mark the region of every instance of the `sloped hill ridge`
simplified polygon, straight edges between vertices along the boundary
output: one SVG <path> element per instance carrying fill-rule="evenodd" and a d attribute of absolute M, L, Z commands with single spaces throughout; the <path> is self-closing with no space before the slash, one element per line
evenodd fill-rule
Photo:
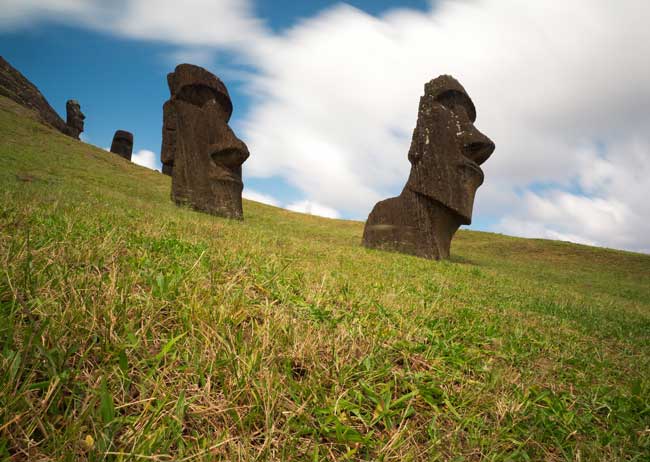
<path fill-rule="evenodd" d="M 35 117 L 43 123 L 52 127 L 65 134 L 70 134 L 69 128 L 66 124 L 52 107 L 35 85 L 28 80 L 24 75 L 14 68 L 0 55 L 0 96 L 8 98 L 28 109 L 33 110 Z"/>
<path fill-rule="evenodd" d="M 160 460 L 518 460 L 644 460 L 650 450 L 650 256 L 549 241 L 523 239 L 461 230 L 454 241 L 452 262 L 437 262 L 361 248 L 362 223 L 306 216 L 249 201 L 244 202 L 245 222 L 230 221 L 175 207 L 169 199 L 170 179 L 39 124 L 10 100 L 0 97 L 0 260 L 0 455 L 18 460 L 134 460 L 144 456 Z"/>

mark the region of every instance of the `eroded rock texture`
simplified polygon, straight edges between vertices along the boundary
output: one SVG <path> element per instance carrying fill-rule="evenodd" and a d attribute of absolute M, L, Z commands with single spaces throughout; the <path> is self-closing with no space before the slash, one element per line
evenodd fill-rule
<path fill-rule="evenodd" d="M 130 161 L 132 156 L 133 144 L 133 134 L 127 131 L 117 130 L 114 135 L 110 151 Z"/>
<path fill-rule="evenodd" d="M 201 67 L 181 63 L 168 77 L 171 98 L 163 105 L 163 126 L 161 156 L 164 173 L 172 176 L 172 199 L 179 205 L 184 204 L 205 212 L 229 218 L 242 219 L 242 164 L 250 156 L 247 147 L 234 133 L 228 125 L 233 108 L 227 89 L 220 79 Z"/>
<path fill-rule="evenodd" d="M 4 58 L 0 56 L 0 94 L 33 111 L 41 122 L 67 135 L 69 134 L 69 130 L 66 124 L 51 106 L 35 85 L 30 82 L 27 78 L 9 64 Z"/>
<path fill-rule="evenodd" d="M 68 128 L 68 134 L 74 138 L 79 139 L 80 133 L 84 131 L 84 125 L 85 115 L 81 112 L 80 105 L 76 100 L 68 100 L 66 104 L 67 121 L 66 124 Z"/>
<path fill-rule="evenodd" d="M 463 87 L 453 77 L 443 75 L 425 84 L 425 95 L 420 100 L 418 117 L 408 156 L 411 166 L 410 174 L 402 193 L 397 197 L 387 199 L 376 204 L 369 216 L 364 229 L 363 244 L 368 247 L 392 250 L 432 259 L 449 259 L 452 236 L 461 225 L 471 223 L 474 198 L 477 188 L 483 183 L 484 175 L 480 165 L 490 157 L 495 147 L 493 142 L 474 127 L 476 111 L 473 103 Z"/>

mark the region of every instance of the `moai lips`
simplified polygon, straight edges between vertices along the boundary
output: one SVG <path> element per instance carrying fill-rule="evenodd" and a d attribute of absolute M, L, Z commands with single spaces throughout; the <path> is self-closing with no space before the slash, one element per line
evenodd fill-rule
<path fill-rule="evenodd" d="M 172 199 L 179 205 L 188 205 L 198 210 L 225 217 L 243 219 L 242 200 L 242 164 L 250 156 L 247 147 L 234 133 L 228 125 L 233 108 L 231 100 L 225 86 L 217 77 L 200 67 L 188 64 L 180 64 L 168 77 L 171 98 L 163 105 L 163 140 L 161 152 L 164 173 L 172 176 Z"/>
<path fill-rule="evenodd" d="M 400 196 L 382 201 L 376 204 L 368 218 L 364 231 L 363 242 L 365 246 L 397 251 L 434 259 L 449 258 L 452 237 L 461 224 L 471 224 L 474 196 L 485 178 L 481 166 L 494 152 L 495 144 L 475 127 L 476 111 L 473 103 L 462 86 L 450 76 L 441 76 L 425 84 L 425 93 L 420 102 L 417 124 L 413 136 L 408 156 L 411 166 L 410 175 Z"/>

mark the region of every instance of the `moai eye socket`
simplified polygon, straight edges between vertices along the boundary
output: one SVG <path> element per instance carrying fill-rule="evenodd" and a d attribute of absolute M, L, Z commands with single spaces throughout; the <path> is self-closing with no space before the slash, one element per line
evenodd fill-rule
<path fill-rule="evenodd" d="M 460 92 L 454 90 L 450 90 L 438 95 L 435 99 L 436 101 L 454 112 L 464 112 L 469 118 L 472 123 L 476 121 L 476 111 L 474 106 L 468 96 Z M 462 111 L 458 110 L 462 107 Z"/>
<path fill-rule="evenodd" d="M 215 100 L 217 96 L 211 88 L 203 85 L 185 85 L 177 95 L 176 98 L 199 107 L 201 107 L 211 100 Z"/>

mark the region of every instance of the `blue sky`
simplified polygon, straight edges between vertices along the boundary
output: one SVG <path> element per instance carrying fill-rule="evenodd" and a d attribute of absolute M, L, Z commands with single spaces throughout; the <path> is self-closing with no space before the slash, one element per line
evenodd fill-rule
<path fill-rule="evenodd" d="M 116 128 L 134 132 L 136 158 L 143 163 L 158 162 L 163 103 L 169 96 L 165 76 L 181 61 L 202 65 L 221 77 L 229 88 L 235 108 L 231 124 L 252 152 L 244 168 L 247 197 L 289 208 L 328 216 L 363 219 L 377 200 L 399 193 L 408 173 L 406 154 L 423 84 L 441 73 L 451 73 L 463 83 L 478 108 L 477 127 L 493 139 L 498 148 L 485 166 L 486 182 L 478 191 L 472 228 L 525 236 L 558 239 L 647 252 L 650 248 L 650 206 L 645 197 L 650 188 L 650 70 L 641 58 L 650 52 L 649 8 L 645 1 L 631 0 L 615 5 L 605 0 L 570 0 L 556 3 L 509 0 L 371 1 L 208 0 L 158 1 L 155 9 L 145 0 L 116 0 L 109 9 L 101 0 L 0 0 L 0 54 L 33 81 L 62 116 L 67 98 L 78 99 L 87 118 L 84 140 L 101 147 L 108 147 Z"/>
<path fill-rule="evenodd" d="M 291 0 L 262 0 L 255 2 L 254 8 L 261 18 L 265 19 L 273 30 L 279 32 L 294 25 L 299 21 L 311 18 L 320 12 L 340 2 L 325 0 L 295 1 Z M 429 9 L 431 2 L 424 0 L 353 0 L 345 3 L 371 14 L 377 16 L 391 9 L 412 9 L 425 11 Z"/>

